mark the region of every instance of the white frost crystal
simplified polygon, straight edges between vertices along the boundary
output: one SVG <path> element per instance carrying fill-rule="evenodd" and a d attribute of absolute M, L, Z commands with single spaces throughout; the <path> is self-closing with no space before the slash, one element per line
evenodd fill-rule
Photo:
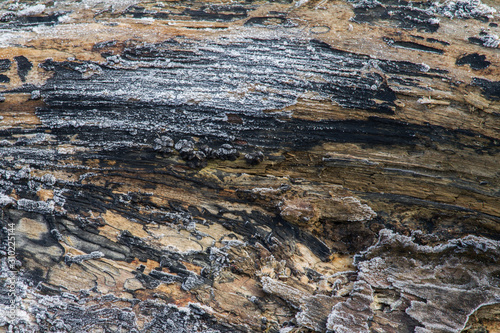
<path fill-rule="evenodd" d="M 433 11 L 444 16 L 451 18 L 458 18 L 465 19 L 479 17 L 481 16 L 492 17 L 492 15 L 498 11 L 494 8 L 484 4 L 479 0 L 450 0 L 446 1 L 442 4 L 438 2 L 430 9 Z"/>

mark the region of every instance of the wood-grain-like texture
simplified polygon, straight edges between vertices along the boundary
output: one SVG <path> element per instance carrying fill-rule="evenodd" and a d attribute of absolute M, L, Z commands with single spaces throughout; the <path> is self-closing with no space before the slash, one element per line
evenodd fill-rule
<path fill-rule="evenodd" d="M 0 332 L 337 332 L 500 332 L 500 38 L 498 6 L 493 0 L 419 1 L 366 0 L 338 1 L 94 1 L 5 1 L 0 2 L 0 203 L 1 209 Z"/>

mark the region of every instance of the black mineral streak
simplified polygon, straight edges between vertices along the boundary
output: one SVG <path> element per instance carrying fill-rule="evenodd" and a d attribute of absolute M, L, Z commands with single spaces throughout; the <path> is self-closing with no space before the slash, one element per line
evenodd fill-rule
<path fill-rule="evenodd" d="M 463 65 L 467 64 L 472 68 L 470 69 L 479 70 L 484 69 L 490 66 L 491 62 L 487 61 L 485 55 L 479 55 L 478 53 L 475 53 L 471 54 L 465 55 L 457 59 L 455 64 L 459 66 L 463 66 Z"/>
<path fill-rule="evenodd" d="M 443 50 L 436 48 L 417 43 L 408 41 L 397 41 L 393 39 L 389 38 L 384 38 L 384 41 L 390 46 L 397 47 L 414 50 L 427 52 L 439 54 L 443 54 L 444 52 Z"/>
<path fill-rule="evenodd" d="M 27 16 L 23 16 L 19 18 L 17 24 L 23 26 L 29 26 L 50 25 L 48 26 L 57 24 L 58 20 L 59 17 L 65 14 L 66 13 L 57 13 L 59 14 L 47 15 Z"/>
<path fill-rule="evenodd" d="M 203 6 L 198 10 L 187 9 L 181 14 L 189 16 L 192 19 L 196 20 L 215 21 L 227 22 L 235 20 L 242 19 L 247 17 L 247 9 L 241 6 L 226 6 L 213 5 L 209 6 Z"/>
<path fill-rule="evenodd" d="M 477 86 L 481 88 L 483 93 L 485 96 L 487 98 L 495 101 L 500 100 L 500 81 L 490 81 L 485 79 L 477 78 L 473 78 L 472 83 L 473 86 Z"/>
<path fill-rule="evenodd" d="M 484 40 L 480 39 L 482 38 L 474 37 L 469 37 L 468 40 L 470 43 L 482 46 L 484 46 Z"/>
<path fill-rule="evenodd" d="M 11 68 L 11 60 L 9 59 L 0 59 L 0 72 L 4 72 Z"/>
<path fill-rule="evenodd" d="M 17 72 L 21 80 L 21 81 L 25 82 L 26 81 L 26 77 L 33 66 L 32 64 L 26 57 L 22 56 L 17 56 L 13 58 L 16 61 L 17 65 Z"/>
<path fill-rule="evenodd" d="M 34 27 L 39 26 L 50 26 L 57 25 L 59 21 L 59 17 L 60 17 L 68 13 L 66 12 L 60 12 L 47 15 L 42 14 L 40 15 L 27 15 L 19 16 L 12 12 L 5 12 L 0 19 L 0 29 L 23 29 L 27 30 Z"/>
<path fill-rule="evenodd" d="M 260 152 L 246 154 L 245 157 L 247 163 L 251 165 L 256 165 L 260 163 L 264 160 L 264 155 L 263 153 L 259 151 Z"/>
<path fill-rule="evenodd" d="M 279 16 L 270 16 L 266 17 L 253 17 L 248 20 L 245 22 L 245 26 L 288 26 L 286 25 L 291 26 L 291 24 L 288 19 L 285 18 L 287 17 Z"/>
<path fill-rule="evenodd" d="M 356 72 L 368 66 L 380 67 L 389 74 L 402 74 L 410 76 L 432 76 L 422 66 L 408 62 L 381 61 L 333 49 L 325 44 L 315 41 L 305 44 L 290 40 L 255 40 L 251 43 L 217 44 L 191 50 L 192 46 L 184 44 L 180 50 L 177 44 L 150 45 L 127 48 L 117 61 L 127 66 L 140 66 L 136 71 L 108 66 L 99 66 L 99 73 L 84 79 L 82 73 L 95 64 L 61 63 L 46 62 L 42 67 L 56 73 L 41 90 L 41 94 L 48 107 L 39 109 L 37 114 L 45 124 L 61 135 L 69 133 L 74 125 L 63 120 L 62 115 L 69 120 L 79 115 L 78 133 L 81 139 L 98 145 L 106 140 L 129 142 L 131 129 L 137 132 L 137 137 L 150 142 L 156 140 L 152 131 L 167 131 L 175 141 L 185 138 L 184 129 L 188 124 L 193 134 L 223 143 L 240 137 L 252 143 L 271 147 L 280 144 L 295 146 L 325 140 L 363 142 L 374 144 L 386 142 L 387 136 L 377 133 L 376 119 L 364 130 L 363 122 L 308 122 L 293 120 L 283 122 L 273 115 L 261 112 L 270 109 L 280 109 L 295 103 L 297 92 L 312 91 L 345 107 L 365 109 L 376 114 L 393 114 L 395 95 L 378 73 L 367 72 L 362 78 Z M 281 94 L 269 94 L 264 91 L 248 91 L 244 101 L 230 101 L 221 95 L 253 82 L 266 87 L 280 88 Z M 196 105 L 185 104 L 186 99 L 197 98 L 198 91 L 217 95 L 211 100 L 202 100 Z M 299 74 L 304 71 L 315 72 L 327 82 L 300 79 L 290 68 Z M 128 102 L 129 94 L 122 96 L 121 91 L 137 92 L 138 102 Z M 305 134 L 300 139 L 290 134 L 298 130 Z M 391 133 L 397 137 L 401 124 L 397 124 Z M 96 120 L 100 123 L 101 130 L 97 132 L 93 130 Z M 233 68 L 231 76 L 219 64 Z M 152 81 L 140 79 L 152 75 L 159 79 Z M 192 90 L 193 84 L 189 78 L 196 78 L 197 90 Z M 277 128 L 271 135 L 268 128 Z M 286 49 L 290 52 L 286 55 L 281 51 Z M 195 124 L 189 119 L 199 119 Z M 191 63 L 199 64 L 194 68 Z"/>
<path fill-rule="evenodd" d="M 433 38 L 427 38 L 426 41 L 432 43 L 438 43 L 444 46 L 449 46 L 450 44 L 450 43 Z"/>

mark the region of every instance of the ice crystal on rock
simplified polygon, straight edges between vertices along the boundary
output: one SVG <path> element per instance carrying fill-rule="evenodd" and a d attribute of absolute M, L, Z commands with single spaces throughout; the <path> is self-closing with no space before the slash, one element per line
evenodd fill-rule
<path fill-rule="evenodd" d="M 490 17 L 498 11 L 494 8 L 482 3 L 481 0 L 449 0 L 442 3 L 438 2 L 434 3 L 430 10 L 446 17 L 453 18 L 465 19 L 483 17 Z"/>

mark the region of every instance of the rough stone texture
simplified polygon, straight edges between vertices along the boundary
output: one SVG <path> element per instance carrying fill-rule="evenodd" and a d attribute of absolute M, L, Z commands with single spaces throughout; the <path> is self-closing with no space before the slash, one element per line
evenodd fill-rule
<path fill-rule="evenodd" d="M 0 331 L 11 332 L 443 332 L 500 332 L 500 135 L 499 8 L 497 2 L 474 0 L 405 2 L 384 0 L 272 1 L 21 1 L 0 1 Z"/>

